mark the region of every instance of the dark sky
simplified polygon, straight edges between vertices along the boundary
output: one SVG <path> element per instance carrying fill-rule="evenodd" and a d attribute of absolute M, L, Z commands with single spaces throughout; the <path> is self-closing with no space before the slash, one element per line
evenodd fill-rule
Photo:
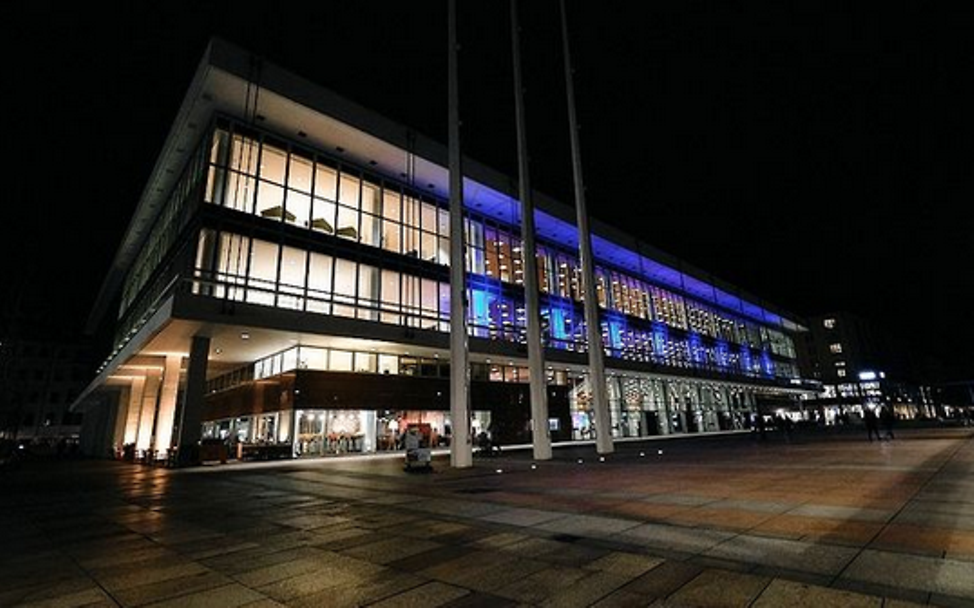
<path fill-rule="evenodd" d="M 736 7 L 724 2 L 603 3 L 569 1 L 587 195 L 590 213 L 798 315 L 849 309 L 887 327 L 893 339 L 959 367 L 957 373 L 974 376 L 970 345 L 974 344 L 972 212 L 974 176 L 974 42 L 971 13 L 931 9 L 928 2 L 903 11 L 889 5 L 748 2 Z M 134 3 L 118 10 L 92 9 L 90 3 L 8 2 L 0 4 L 4 24 L 4 173 L 2 286 L 5 302 L 19 291 L 64 306 L 64 322 L 80 329 L 210 35 L 221 36 L 443 142 L 446 130 L 446 1 L 426 2 L 319 2 L 302 7 L 273 2 L 242 10 L 239 2 Z M 461 98 L 466 154 L 513 175 L 515 163 L 507 2 L 461 0 Z M 529 131 L 535 187 L 571 203 L 572 192 L 557 8 L 555 0 L 522 0 Z"/>

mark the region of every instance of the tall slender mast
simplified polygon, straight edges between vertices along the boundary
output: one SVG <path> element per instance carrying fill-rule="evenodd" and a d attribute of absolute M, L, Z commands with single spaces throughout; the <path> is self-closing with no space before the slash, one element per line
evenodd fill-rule
<path fill-rule="evenodd" d="M 589 378 L 596 429 L 596 446 L 599 455 L 614 452 L 607 400 L 602 338 L 598 312 L 591 238 L 586 207 L 574 95 L 573 73 L 569 46 L 567 18 L 564 0 L 560 0 L 564 63 L 565 72 L 576 207 L 582 275 L 587 344 L 588 344 Z"/>
<path fill-rule="evenodd" d="M 511 17 L 514 88 L 519 174 L 519 193 L 522 215 L 522 251 L 524 274 L 523 280 L 525 293 L 527 341 L 529 365 L 533 455 L 535 459 L 546 460 L 552 457 L 551 443 L 548 427 L 548 411 L 543 346 L 541 336 L 538 274 L 535 239 L 534 208 L 530 184 L 526 128 L 520 56 L 520 38 L 517 0 L 511 0 Z"/>
<path fill-rule="evenodd" d="M 463 219 L 463 183 L 460 140 L 457 25 L 456 0 L 448 0 L 448 145 L 450 224 L 450 330 L 451 382 L 450 386 L 452 431 L 451 448 L 451 466 L 458 468 L 472 467 L 472 450 L 469 433 L 470 418 L 469 411 L 468 344 L 466 313 L 465 250 Z"/>

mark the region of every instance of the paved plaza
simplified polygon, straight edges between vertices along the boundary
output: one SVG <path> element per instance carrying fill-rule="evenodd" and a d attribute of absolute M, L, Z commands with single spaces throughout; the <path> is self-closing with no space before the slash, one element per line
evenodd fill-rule
<path fill-rule="evenodd" d="M 377 606 L 381 607 L 628 606 L 844 606 L 903 607 L 919 604 L 974 607 L 974 440 L 969 429 L 898 430 L 896 441 L 872 442 L 853 434 L 774 436 L 763 442 L 747 435 L 624 443 L 602 463 L 591 447 L 558 448 L 554 461 L 533 464 L 528 451 L 508 451 L 503 457 L 477 458 L 474 469 L 452 470 L 440 456 L 432 473 L 404 473 L 401 459 L 327 460 L 232 464 L 175 470 L 112 462 L 28 463 L 0 474 L 0 606 Z"/>

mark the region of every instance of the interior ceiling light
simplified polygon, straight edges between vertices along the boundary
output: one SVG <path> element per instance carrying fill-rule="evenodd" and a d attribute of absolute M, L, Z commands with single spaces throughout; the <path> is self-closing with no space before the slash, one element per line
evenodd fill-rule
<path fill-rule="evenodd" d="M 241 332 L 240 337 L 243 340 L 249 340 L 251 336 L 250 335 L 248 332 Z"/>

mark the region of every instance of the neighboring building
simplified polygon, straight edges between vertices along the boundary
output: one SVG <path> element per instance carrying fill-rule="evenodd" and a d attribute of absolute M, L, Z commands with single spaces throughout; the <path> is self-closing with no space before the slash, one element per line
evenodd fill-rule
<path fill-rule="evenodd" d="M 51 303 L 38 296 L 30 296 L 18 285 L 6 284 L 12 293 L 0 303 L 0 438 L 53 446 L 63 441 L 74 444 L 79 436 L 82 415 L 69 409 L 71 404 L 84 390 L 96 365 L 90 343 L 52 321 L 58 318 Z"/>
<path fill-rule="evenodd" d="M 940 409 L 945 417 L 955 419 L 960 418 L 968 420 L 968 424 L 974 423 L 974 380 L 965 380 L 963 381 L 943 382 L 938 384 L 934 390 L 936 401 Z"/>
<path fill-rule="evenodd" d="M 74 443 L 79 437 L 82 414 L 68 410 L 71 404 L 87 385 L 92 369 L 90 348 L 87 344 L 77 341 L 6 338 L 0 345 L 0 438 L 15 439 L 29 442 L 54 444 L 63 439 Z"/>
<path fill-rule="evenodd" d="M 809 318 L 810 331 L 803 336 L 812 368 L 811 377 L 821 380 L 823 391 L 821 395 L 803 401 L 804 408 L 817 412 L 828 425 L 849 414 L 861 416 L 864 407 L 891 406 L 900 418 L 931 418 L 938 415 L 930 386 L 914 381 L 901 353 L 884 334 L 864 318 L 849 312 L 835 312 Z"/>
<path fill-rule="evenodd" d="M 302 455 L 391 450 L 407 422 L 427 423 L 444 444 L 449 442 L 449 239 L 446 148 L 219 40 L 207 51 L 142 196 L 92 314 L 95 324 L 120 295 L 115 348 L 82 398 L 106 388 L 120 391 L 105 441 L 157 454 L 207 438 L 286 446 L 286 454 Z M 761 403 L 790 403 L 809 390 L 797 371 L 794 335 L 805 330 L 794 318 L 635 239 L 596 222 L 593 235 L 614 438 L 743 429 Z M 510 178 L 465 160 L 465 199 L 473 434 L 491 426 L 504 443 L 530 441 L 519 208 Z M 554 441 L 592 438 L 574 211 L 538 194 L 537 205 L 541 299 L 549 388 L 549 425 Z"/>

